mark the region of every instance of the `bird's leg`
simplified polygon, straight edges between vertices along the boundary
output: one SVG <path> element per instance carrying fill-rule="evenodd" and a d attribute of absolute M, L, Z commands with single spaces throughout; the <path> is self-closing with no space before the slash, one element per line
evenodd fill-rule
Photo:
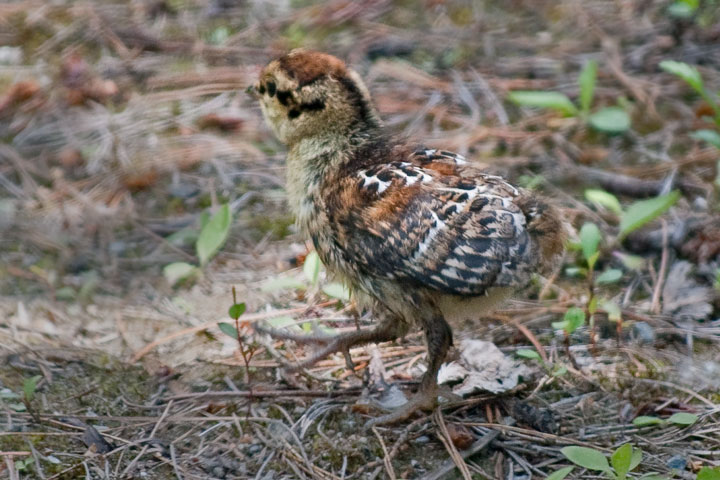
<path fill-rule="evenodd" d="M 419 410 L 430 410 L 435 407 L 437 400 L 438 387 L 437 380 L 437 374 L 449 348 L 452 344 L 452 330 L 439 311 L 431 316 L 423 317 L 422 322 L 428 348 L 428 368 L 421 380 L 420 386 L 417 392 L 405 405 L 390 413 L 373 419 L 366 423 L 366 428 L 378 425 L 395 423 L 406 419 Z"/>
<path fill-rule="evenodd" d="M 326 345 L 306 359 L 286 366 L 289 370 L 296 370 L 310 366 L 319 360 L 335 352 L 342 352 L 350 369 L 353 369 L 349 353 L 349 349 L 357 345 L 390 341 L 402 336 L 407 332 L 407 324 L 396 317 L 386 315 L 379 325 L 371 329 L 362 329 L 335 335 L 300 335 L 275 329 L 255 325 L 256 330 L 270 335 L 274 338 L 292 340 L 300 344 L 306 344 L 313 343 Z"/>

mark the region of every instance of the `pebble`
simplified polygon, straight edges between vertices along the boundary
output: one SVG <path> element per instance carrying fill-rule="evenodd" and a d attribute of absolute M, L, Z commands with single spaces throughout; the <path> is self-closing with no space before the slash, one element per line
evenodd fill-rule
<path fill-rule="evenodd" d="M 668 468 L 680 470 L 685 470 L 687 464 L 687 460 L 684 456 L 680 455 L 675 455 L 668 460 L 666 464 Z"/>
<path fill-rule="evenodd" d="M 248 455 L 254 455 L 260 452 L 263 448 L 262 444 L 257 443 L 250 445 L 247 450 Z"/>

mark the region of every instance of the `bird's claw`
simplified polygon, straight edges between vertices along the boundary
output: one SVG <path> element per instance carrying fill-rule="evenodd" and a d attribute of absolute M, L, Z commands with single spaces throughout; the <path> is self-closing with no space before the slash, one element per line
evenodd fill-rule
<path fill-rule="evenodd" d="M 416 412 L 433 410 L 437 403 L 437 391 L 428 389 L 418 391 L 407 403 L 389 413 L 372 419 L 365 423 L 364 428 L 370 429 L 376 426 L 394 424 L 406 420 Z"/>

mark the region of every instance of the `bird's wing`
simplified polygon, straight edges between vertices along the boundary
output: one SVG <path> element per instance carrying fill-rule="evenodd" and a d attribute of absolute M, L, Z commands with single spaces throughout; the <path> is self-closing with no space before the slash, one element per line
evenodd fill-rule
<path fill-rule="evenodd" d="M 514 201 L 522 193 L 499 177 L 478 173 L 468 177 L 458 175 L 455 167 L 464 159 L 449 152 L 427 150 L 415 152 L 408 160 L 381 164 L 357 171 L 337 187 L 338 208 L 333 213 L 337 241 L 349 266 L 369 276 L 405 281 L 434 290 L 461 295 L 480 295 L 492 286 L 512 286 L 526 282 L 535 261 L 524 213 Z"/>

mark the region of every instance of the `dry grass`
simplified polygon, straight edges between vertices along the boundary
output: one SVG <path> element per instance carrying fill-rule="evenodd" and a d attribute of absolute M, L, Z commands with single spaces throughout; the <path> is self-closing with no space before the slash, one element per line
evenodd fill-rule
<path fill-rule="evenodd" d="M 0 188 L 0 347 L 5 367 L 0 372 L 0 405 L 5 413 L 0 441 L 0 472 L 10 478 L 338 478 L 541 478 L 567 462 L 558 450 L 565 445 L 588 445 L 606 452 L 628 441 L 645 451 L 641 472 L 656 472 L 690 479 L 701 466 L 720 466 L 720 321 L 715 276 L 720 264 L 720 222 L 717 203 L 718 151 L 688 136 L 694 129 L 711 128 L 701 115 L 708 108 L 677 79 L 658 70 L 660 60 L 675 59 L 697 64 L 711 92 L 720 89 L 720 36 L 717 0 L 705 0 L 695 21 L 675 20 L 667 15 L 667 2 L 559 1 L 466 2 L 462 1 L 283 2 L 202 0 L 59 2 L 20 1 L 0 6 Z M 282 148 L 262 125 L 258 107 L 242 92 L 269 58 L 297 45 L 325 50 L 347 59 L 366 78 L 387 126 L 424 144 L 459 151 L 479 165 L 555 197 L 575 226 L 595 221 L 608 239 L 617 233 L 617 219 L 584 200 L 584 188 L 603 188 L 627 203 L 676 187 L 684 195 L 668 215 L 603 252 L 600 267 L 620 266 L 619 255 L 640 254 L 645 265 L 597 292 L 621 305 L 624 325 L 620 333 L 600 310 L 595 331 L 583 327 L 570 337 L 570 360 L 562 337 L 551 326 L 570 306 L 587 306 L 587 285 L 559 268 L 557 274 L 530 287 L 517 301 L 462 334 L 492 340 L 509 356 L 521 348 L 537 348 L 549 367 L 528 361 L 533 373 L 515 390 L 501 397 L 485 395 L 443 405 L 435 414 L 401 426 L 365 432 L 359 427 L 372 412 L 366 402 L 379 386 L 377 367 L 395 384 L 412 387 L 425 361 L 421 336 L 352 352 L 354 373 L 338 354 L 296 375 L 279 366 L 308 354 L 291 343 L 247 336 L 258 345 L 247 372 L 234 339 L 221 334 L 215 323 L 226 320 L 233 285 L 249 309 L 242 321 L 288 316 L 298 324 L 318 324 L 336 331 L 373 322 L 316 290 L 263 292 L 262 283 L 290 268 L 307 250 L 294 231 L 284 207 Z M 577 98 L 577 73 L 589 58 L 600 62 L 596 104 L 624 102 L 634 121 L 631 132 L 613 137 L 593 132 L 576 119 L 513 105 L 504 99 L 511 89 L 552 89 Z M 173 289 L 162 278 L 162 267 L 174 261 L 196 261 L 192 241 L 179 238 L 197 233 L 203 212 L 229 201 L 236 215 L 229 241 L 195 284 Z M 666 416 L 681 411 L 700 416 L 693 426 L 634 427 L 631 422 L 638 415 Z M 28 410 L 9 396 L 36 374 L 42 377 Z M 567 254 L 564 267 L 576 266 L 576 253 Z M 574 478 L 594 478 L 575 469 Z M 552 375 L 562 365 L 568 373 Z"/>

